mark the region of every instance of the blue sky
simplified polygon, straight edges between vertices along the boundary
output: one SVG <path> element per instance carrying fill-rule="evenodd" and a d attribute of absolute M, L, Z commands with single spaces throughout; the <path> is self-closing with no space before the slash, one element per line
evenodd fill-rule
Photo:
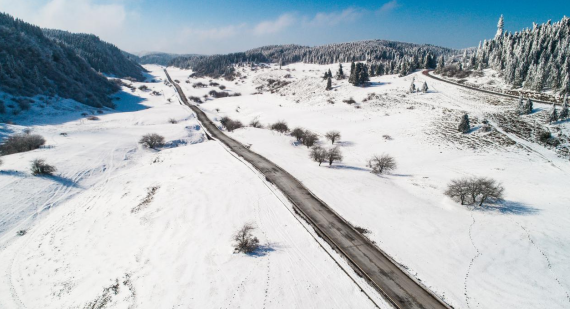
<path fill-rule="evenodd" d="M 570 1 L 453 1 L 449 0 L 435 1 L 400 0 L 362 1 L 358 2 L 343 0 L 333 2 L 308 0 L 273 1 L 267 0 L 227 1 L 215 0 L 206 1 L 180 0 L 0 0 L 0 10 L 40 26 L 78 32 L 93 33 L 129 52 L 154 51 L 207 54 L 233 52 L 270 44 L 293 44 L 314 45 L 370 39 L 384 39 L 418 43 L 426 43 L 456 48 L 476 46 L 480 40 L 494 37 L 498 18 L 502 13 L 505 17 L 505 29 L 512 32 L 532 26 L 532 22 L 543 23 L 550 19 L 557 21 L 565 15 L 570 15 Z"/>

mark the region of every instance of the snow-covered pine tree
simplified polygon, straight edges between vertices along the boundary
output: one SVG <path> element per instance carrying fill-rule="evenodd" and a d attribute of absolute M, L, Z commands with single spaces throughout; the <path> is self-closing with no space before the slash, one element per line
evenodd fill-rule
<path fill-rule="evenodd" d="M 468 114 L 464 114 L 462 118 L 458 127 L 458 130 L 463 133 L 467 133 L 471 130 L 470 126 Z"/>
<path fill-rule="evenodd" d="M 437 63 L 436 72 L 442 72 L 440 71 L 444 68 L 445 64 L 445 60 L 443 55 L 442 54 L 439 58 Z"/>
<path fill-rule="evenodd" d="M 562 106 L 562 108 L 560 112 L 559 117 L 560 120 L 564 120 L 568 118 L 569 116 L 568 102 L 567 95 L 565 95 L 564 100 Z"/>
<path fill-rule="evenodd" d="M 424 93 L 427 93 L 429 88 L 428 87 L 427 83 L 425 80 L 422 85 L 421 91 Z"/>
<path fill-rule="evenodd" d="M 326 90 L 331 90 L 332 88 L 332 82 L 331 77 L 328 77 L 327 81 Z"/>
<path fill-rule="evenodd" d="M 531 99 L 529 98 L 528 98 L 526 103 L 525 106 L 525 114 L 531 114 L 533 111 L 533 103 Z"/>
<path fill-rule="evenodd" d="M 409 88 L 409 93 L 415 93 L 416 91 L 415 81 L 415 77 L 411 79 L 413 80 L 412 81 Z"/>
<path fill-rule="evenodd" d="M 502 36 L 504 31 L 503 29 L 504 27 L 504 20 L 503 15 L 501 15 L 497 25 L 497 31 L 495 36 L 495 40 L 496 39 Z"/>
<path fill-rule="evenodd" d="M 522 95 L 520 95 L 518 101 L 516 109 L 516 113 L 519 115 L 523 115 L 526 114 L 526 106 L 523 99 Z"/>
<path fill-rule="evenodd" d="M 343 70 L 342 63 L 339 63 L 339 69 L 337 73 L 336 77 L 338 80 L 346 78 L 345 77 Z"/>
<path fill-rule="evenodd" d="M 358 85 L 365 85 L 369 80 L 368 70 L 367 65 L 363 63 L 359 63 L 361 67 L 360 66 L 360 71 L 358 77 Z"/>
<path fill-rule="evenodd" d="M 556 122 L 558 119 L 558 112 L 556 106 L 557 105 L 553 103 L 548 115 L 548 123 L 551 124 L 553 123 L 551 122 Z"/>

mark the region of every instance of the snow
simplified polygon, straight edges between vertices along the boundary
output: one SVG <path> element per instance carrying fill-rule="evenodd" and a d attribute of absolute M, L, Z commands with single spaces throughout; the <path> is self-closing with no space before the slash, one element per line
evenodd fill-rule
<path fill-rule="evenodd" d="M 179 103 L 173 88 L 161 82 L 145 84 L 151 89 L 160 92 L 160 96 L 138 90 L 133 93 L 127 87 L 117 94 L 117 110 L 98 111 L 69 100 L 41 108 L 34 103 L 32 109 L 12 118 L 15 124 L 3 125 L 0 130 L 3 135 L 20 132 L 28 126 L 47 139 L 46 148 L 2 157 L 4 162 L 0 169 L 0 297 L 0 308 L 233 308 L 237 307 L 252 308 L 375 308 L 368 296 L 383 308 L 389 307 L 328 245 L 318 238 L 309 226 L 298 218 L 285 198 L 246 163 L 235 157 L 220 144 L 206 139 L 194 115 Z M 234 254 L 231 235 L 246 222 L 253 223 L 263 248 L 254 255 Z M 30 160 L 43 158 L 59 170 L 52 177 L 33 177 L 29 171 Z M 159 151 L 146 149 L 136 142 L 148 132 L 164 135 L 168 146 Z M 165 80 L 161 66 L 146 66 L 157 79 Z M 96 114 L 99 120 L 86 120 L 81 113 Z M 27 230 L 25 235 L 17 236 L 18 230 Z M 169 123 L 170 118 L 177 120 L 176 124 Z M 132 83 L 137 88 L 143 83 Z"/>
<path fill-rule="evenodd" d="M 307 147 L 296 144 L 293 137 L 264 129 L 244 128 L 229 134 L 287 170 L 347 220 L 372 232 L 369 237 L 425 285 L 456 308 L 568 308 L 570 304 L 570 238 L 567 188 L 570 184 L 568 159 L 559 157 L 554 151 L 531 141 L 524 140 L 498 127 L 491 116 L 513 109 L 516 101 L 472 91 L 430 79 L 418 72 L 406 77 L 386 76 L 372 78 L 372 87 L 356 88 L 343 81 L 333 81 L 333 91 L 325 91 L 326 82 L 320 77 L 330 68 L 335 74 L 338 65 L 291 64 L 279 71 L 277 65 L 267 69 L 238 69 L 246 78 L 231 81 L 217 80 L 243 96 L 209 100 L 199 106 L 214 120 L 227 116 L 247 124 L 256 117 L 265 125 L 284 119 L 291 129 L 299 125 L 319 134 L 323 147 L 330 147 L 323 135 L 330 130 L 339 130 L 343 136 L 338 144 L 344 155 L 343 162 L 330 167 L 310 161 Z M 444 196 L 445 186 L 451 179 L 471 175 L 491 177 L 501 182 L 505 188 L 505 202 L 481 208 L 462 206 Z M 396 158 L 399 167 L 392 175 L 374 176 L 365 165 L 372 154 L 388 153 Z M 179 80 L 187 95 L 203 95 L 213 88 L 195 89 L 183 81 L 192 72 L 169 68 L 172 77 Z M 292 82 L 273 93 L 254 94 L 257 87 L 269 79 L 286 80 Z M 470 115 L 473 131 L 464 135 L 457 132 L 457 125 L 464 112 Z M 426 80 L 430 89 L 428 93 L 407 93 L 413 77 L 418 87 Z M 483 119 L 489 119 L 495 132 L 484 133 L 479 130 Z M 548 127 L 568 132 L 568 121 Z M 349 106 L 341 101 L 353 97 L 358 103 Z M 539 116 L 548 106 L 536 104 Z M 208 83 L 208 79 L 192 79 L 191 83 L 199 81 Z M 349 71 L 349 64 L 343 64 L 345 72 Z M 284 72 L 293 76 L 285 79 Z M 364 101 L 373 92 L 372 99 Z"/>

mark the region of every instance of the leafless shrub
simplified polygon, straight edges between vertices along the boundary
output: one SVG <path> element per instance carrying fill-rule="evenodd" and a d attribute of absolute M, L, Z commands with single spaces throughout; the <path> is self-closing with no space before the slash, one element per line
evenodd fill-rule
<path fill-rule="evenodd" d="M 172 118 L 171 118 L 167 121 L 172 124 L 177 124 L 178 122 L 176 119 Z"/>
<path fill-rule="evenodd" d="M 95 116 L 90 116 L 86 118 L 89 120 L 94 121 L 99 120 L 99 117 Z"/>
<path fill-rule="evenodd" d="M 253 236 L 252 232 L 256 229 L 251 223 L 247 223 L 235 233 L 233 237 L 234 242 L 234 252 L 238 253 L 242 253 L 249 254 L 255 252 L 259 247 L 259 241 L 257 237 Z"/>
<path fill-rule="evenodd" d="M 159 135 L 155 133 L 145 134 L 139 141 L 139 144 L 141 144 L 146 147 L 154 149 L 158 147 L 162 147 L 164 144 L 164 137 Z"/>
<path fill-rule="evenodd" d="M 249 124 L 250 127 L 257 128 L 262 128 L 263 126 L 257 117 L 253 119 Z"/>
<path fill-rule="evenodd" d="M 196 103 L 203 103 L 203 101 L 198 97 L 194 96 L 190 96 L 189 99 L 190 100 Z"/>
<path fill-rule="evenodd" d="M 353 104 L 357 102 L 351 97 L 348 99 L 343 100 L 343 102 L 349 104 Z"/>
<path fill-rule="evenodd" d="M 302 141 L 303 145 L 307 146 L 307 148 L 309 148 L 311 147 L 319 140 L 318 135 L 308 130 L 307 129 L 304 133 L 304 135 Z"/>
<path fill-rule="evenodd" d="M 46 163 L 45 160 L 41 159 L 35 159 L 32 163 L 31 167 L 31 171 L 33 175 L 37 176 L 38 175 L 51 175 L 56 171 L 55 167 Z"/>
<path fill-rule="evenodd" d="M 239 121 L 235 120 L 229 120 L 231 121 L 227 122 L 225 126 L 226 128 L 229 132 L 233 132 L 235 130 L 243 127 L 243 124 Z"/>
<path fill-rule="evenodd" d="M 281 120 L 275 123 L 270 126 L 270 129 L 281 133 L 285 133 L 289 131 L 289 129 L 286 123 L 286 122 Z"/>
<path fill-rule="evenodd" d="M 35 134 L 18 134 L 7 137 L 4 141 L 0 146 L 0 154 L 5 155 L 29 151 L 34 150 L 39 148 L 45 144 L 45 140 L 42 136 Z"/>
<path fill-rule="evenodd" d="M 394 158 L 386 154 L 383 154 L 379 156 L 378 155 L 374 155 L 369 161 L 367 166 L 372 169 L 372 173 L 377 174 L 383 174 L 391 171 L 395 169 L 397 166 L 396 162 Z"/>
<path fill-rule="evenodd" d="M 321 164 L 327 160 L 327 151 L 321 147 L 319 146 L 315 146 L 311 149 L 310 156 L 313 161 L 314 161 L 319 163 L 319 166 L 321 166 Z"/>
<path fill-rule="evenodd" d="M 461 205 L 477 203 L 480 207 L 489 199 L 499 201 L 503 199 L 504 189 L 501 184 L 490 178 L 482 177 L 472 177 L 470 178 L 464 178 L 452 180 L 444 194 L 461 202 Z"/>
<path fill-rule="evenodd" d="M 342 137 L 339 131 L 330 131 L 325 134 L 325 137 L 332 142 L 330 143 L 333 144 Z"/>
<path fill-rule="evenodd" d="M 389 135 L 383 135 L 383 138 L 386 140 L 393 140 L 393 138 Z"/>

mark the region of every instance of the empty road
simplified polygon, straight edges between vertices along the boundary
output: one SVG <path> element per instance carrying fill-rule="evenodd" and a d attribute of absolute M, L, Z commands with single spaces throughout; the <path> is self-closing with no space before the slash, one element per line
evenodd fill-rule
<path fill-rule="evenodd" d="M 181 87 L 173 81 L 165 70 L 166 75 L 170 83 L 175 86 L 184 104 L 191 108 L 206 131 L 210 136 L 225 144 L 232 151 L 243 158 L 257 169 L 272 183 L 286 195 L 297 210 L 313 227 L 320 237 L 327 241 L 333 248 L 347 259 L 356 272 L 360 274 L 396 308 L 422 308 L 426 309 L 441 308 L 450 308 L 435 296 L 410 277 L 379 249 L 322 201 L 316 197 L 299 181 L 286 171 L 262 156 L 246 148 L 245 146 L 224 134 L 197 106 L 190 104 Z"/>

